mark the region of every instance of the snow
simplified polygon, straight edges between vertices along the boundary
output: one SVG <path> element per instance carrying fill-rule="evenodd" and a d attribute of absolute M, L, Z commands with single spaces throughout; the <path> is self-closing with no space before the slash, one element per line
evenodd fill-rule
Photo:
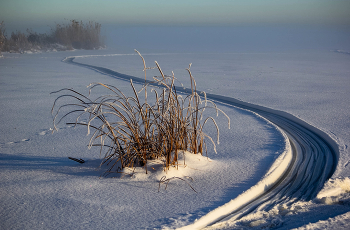
<path fill-rule="evenodd" d="M 227 215 L 227 213 L 231 213 L 235 210 L 239 208 L 248 202 L 252 201 L 263 194 L 267 190 L 271 189 L 275 184 L 274 182 L 283 175 L 286 170 L 291 162 L 292 156 L 291 148 L 290 144 L 286 143 L 285 152 L 281 154 L 279 158 L 277 159 L 263 178 L 255 185 L 248 190 L 244 192 L 234 199 L 224 205 L 217 208 L 204 217 L 197 221 L 192 225 L 186 226 L 179 229 L 200 229 L 206 227 L 208 223 L 215 223 L 215 221 L 225 218 Z"/>
<path fill-rule="evenodd" d="M 18 54 L 4 54 L 0 61 L 0 103 L 1 107 L 0 140 L 0 229 L 170 229 L 182 227 L 193 223 L 211 211 L 230 202 L 240 202 L 247 197 L 258 195 L 259 184 L 263 184 L 282 173 L 288 161 L 288 147 L 283 133 L 275 126 L 256 114 L 219 103 L 220 108 L 231 117 L 231 129 L 227 129 L 227 121 L 221 114 L 216 119 L 220 128 L 220 144 L 215 155 L 212 146 L 208 146 L 208 157 L 186 155 L 186 166 L 168 172 L 152 170 L 147 176 L 139 169 L 131 176 L 112 175 L 106 178 L 100 177 L 104 169 L 97 169 L 100 163 L 99 149 L 87 149 L 89 137 L 83 127 L 76 128 L 59 125 L 57 132 L 52 133 L 53 126 L 50 111 L 56 95 L 50 93 L 59 89 L 69 87 L 87 95 L 87 85 L 95 81 L 115 85 L 124 92 L 130 91 L 129 82 L 115 79 L 87 68 L 68 64 L 60 61 L 69 56 L 80 56 L 74 61 L 108 68 L 137 77 L 144 77 L 142 61 L 135 53 L 122 54 L 107 50 Z M 256 229 L 267 228 L 290 229 L 347 229 L 350 210 L 350 160 L 348 147 L 350 143 L 349 128 L 349 92 L 350 57 L 346 51 L 323 51 L 257 53 L 174 53 L 144 54 L 147 66 L 155 66 L 153 61 L 157 60 L 164 72 L 170 74 L 173 70 L 176 76 L 185 86 L 189 81 L 185 68 L 192 62 L 191 70 L 196 80 L 198 89 L 211 93 L 240 99 L 244 101 L 287 112 L 322 130 L 338 143 L 340 156 L 336 172 L 316 198 L 310 201 L 298 201 L 288 206 L 277 206 L 269 211 L 259 210 L 236 221 L 227 221 L 211 229 Z M 87 162 L 82 164 L 69 160 L 68 157 L 82 158 Z M 164 176 L 172 178 L 167 185 L 158 181 Z M 215 127 L 208 126 L 207 131 L 215 134 Z M 150 77 L 158 73 L 149 71 Z"/>

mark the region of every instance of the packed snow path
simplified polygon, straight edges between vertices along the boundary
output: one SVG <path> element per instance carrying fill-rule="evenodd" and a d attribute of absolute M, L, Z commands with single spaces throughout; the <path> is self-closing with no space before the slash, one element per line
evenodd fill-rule
<path fill-rule="evenodd" d="M 335 141 L 322 131 L 312 126 L 288 113 L 244 102 L 233 98 L 212 94 L 207 94 L 207 98 L 229 105 L 249 111 L 259 115 L 276 125 L 286 137 L 289 148 L 289 158 L 287 152 L 272 175 L 267 176 L 255 186 L 230 202 L 212 211 L 189 226 L 186 226 L 182 229 L 200 229 L 230 219 L 238 219 L 256 210 L 263 210 L 267 211 L 278 204 L 288 204 L 301 200 L 309 200 L 315 197 L 322 187 L 325 181 L 331 177 L 335 170 L 337 165 L 339 154 L 338 146 Z M 118 79 L 129 80 L 143 84 L 146 83 L 144 79 L 122 74 L 106 68 L 75 62 L 73 61 L 75 57 L 67 57 L 63 61 L 67 63 L 73 64 L 91 69 L 101 73 Z M 188 93 L 190 89 L 180 89 L 178 86 L 177 91 Z M 152 84 L 149 80 L 148 83 Z"/>

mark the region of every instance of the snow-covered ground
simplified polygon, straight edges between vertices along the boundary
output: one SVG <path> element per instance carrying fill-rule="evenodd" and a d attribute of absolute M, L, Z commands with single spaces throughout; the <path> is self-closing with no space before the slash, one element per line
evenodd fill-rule
<path fill-rule="evenodd" d="M 144 78 L 142 62 L 140 57 L 131 52 L 127 56 L 108 50 L 28 54 L 4 54 L 0 61 L 0 103 L 1 107 L 0 140 L 0 229 L 148 229 L 175 228 L 190 224 L 209 212 L 233 199 L 259 182 L 275 161 L 286 149 L 285 139 L 279 129 L 257 114 L 218 103 L 231 119 L 231 129 L 227 129 L 225 116 L 220 115 L 216 119 L 220 128 L 220 143 L 217 147 L 217 155 L 209 145 L 208 154 L 209 159 L 200 157 L 191 159 L 185 169 L 165 175 L 169 178 L 175 175 L 184 178 L 193 177 L 189 182 L 196 192 L 182 180 L 171 180 L 166 189 L 164 183 L 159 187 L 159 178 L 164 175 L 156 171 L 147 175 L 140 172 L 132 177 L 99 178 L 104 169 L 96 170 L 100 162 L 98 149 L 87 150 L 88 137 L 83 127 L 75 128 L 59 125 L 59 131 L 52 134 L 51 106 L 57 95 L 49 93 L 62 88 L 72 88 L 87 95 L 86 86 L 92 82 L 100 82 L 114 85 L 125 92 L 130 91 L 129 83 L 82 67 L 61 62 L 66 56 L 81 56 L 74 61 L 109 68 L 121 73 Z M 206 92 L 238 99 L 289 113 L 320 129 L 334 139 L 339 145 L 340 156 L 336 172 L 316 198 L 310 201 L 299 201 L 288 206 L 277 206 L 268 212 L 258 211 L 237 221 L 227 221 L 211 228 L 228 229 L 255 229 L 268 228 L 289 229 L 293 228 L 310 229 L 347 229 L 350 210 L 350 159 L 348 147 L 350 143 L 349 96 L 350 56 L 347 52 L 325 51 L 308 52 L 262 53 L 200 53 L 143 54 L 148 66 L 153 66 L 156 59 L 165 73 L 170 74 L 173 70 L 177 79 L 186 85 L 190 81 L 186 69 L 189 63 L 193 63 L 191 70 L 197 82 L 197 88 Z M 67 157 L 83 158 L 87 162 L 80 165 Z M 208 126 L 208 132 L 215 133 L 213 127 Z M 149 72 L 150 77 L 155 73 Z"/>

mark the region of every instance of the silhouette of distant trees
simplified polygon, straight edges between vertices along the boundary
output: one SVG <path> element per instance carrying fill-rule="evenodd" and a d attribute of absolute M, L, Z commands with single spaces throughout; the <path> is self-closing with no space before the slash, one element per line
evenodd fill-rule
<path fill-rule="evenodd" d="M 67 24 L 56 24 L 55 28 L 51 29 L 50 33 L 37 33 L 27 29 L 26 34 L 19 31 L 12 32 L 9 38 L 6 34 L 4 21 L 0 23 L 0 52 L 22 52 L 29 51 L 52 50 L 62 50 L 85 49 L 89 50 L 104 47 L 104 43 L 101 36 L 101 24 L 91 21 L 85 23 L 81 21 L 72 20 Z"/>

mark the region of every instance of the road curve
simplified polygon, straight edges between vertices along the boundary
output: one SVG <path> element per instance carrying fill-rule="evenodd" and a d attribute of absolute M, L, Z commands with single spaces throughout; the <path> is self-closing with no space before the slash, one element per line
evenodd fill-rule
<path fill-rule="evenodd" d="M 288 160 L 288 164 L 285 165 L 282 173 L 273 181 L 267 184 L 261 181 L 260 186 L 264 186 L 263 193 L 243 199 L 239 201 L 243 194 L 226 204 L 210 212 L 192 224 L 181 229 L 200 229 L 230 219 L 238 219 L 256 210 L 263 210 L 267 211 L 278 204 L 289 204 L 301 200 L 307 201 L 314 198 L 323 186 L 324 182 L 332 176 L 337 166 L 339 155 L 339 149 L 337 143 L 325 133 L 315 127 L 288 113 L 241 101 L 233 98 L 212 94 L 206 94 L 207 98 L 258 114 L 277 126 L 285 136 L 290 147 L 291 156 Z M 115 78 L 129 81 L 131 78 L 134 82 L 145 83 L 144 79 L 122 74 L 106 68 L 75 62 L 73 61 L 75 57 L 67 57 L 62 61 L 67 63 L 85 67 Z M 189 89 L 178 89 L 176 90 L 185 93 L 190 93 Z M 252 187 L 250 192 L 254 192 Z M 241 205 L 237 205 L 238 200 Z"/>

